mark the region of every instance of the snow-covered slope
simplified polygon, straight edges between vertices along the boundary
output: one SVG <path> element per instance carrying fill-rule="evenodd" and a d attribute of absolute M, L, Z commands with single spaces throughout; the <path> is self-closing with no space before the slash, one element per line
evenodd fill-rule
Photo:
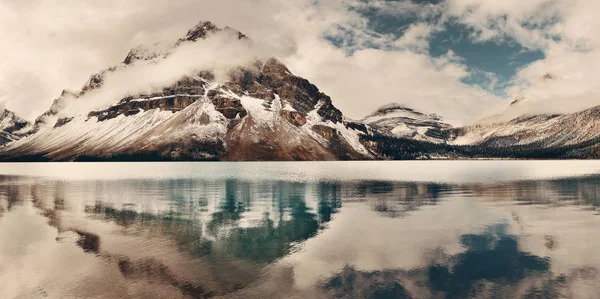
<path fill-rule="evenodd" d="M 541 148 L 546 148 L 567 146 L 571 146 L 594 140 L 600 138 L 600 105 L 577 113 L 561 115 L 559 114 L 547 114 L 531 116 L 523 116 L 507 122 L 503 122 L 487 125 L 478 125 L 456 129 L 454 133 L 456 137 L 451 143 L 459 145 L 471 144 L 483 144 L 492 147 L 502 147 L 518 145 L 534 145 Z"/>
<path fill-rule="evenodd" d="M 412 139 L 437 143 L 441 143 L 445 142 L 447 138 L 445 132 L 451 125 L 444 123 L 440 117 L 434 114 L 429 114 L 423 113 L 399 104 L 390 104 L 381 107 L 376 111 L 362 120 L 362 122 L 372 127 L 382 133 L 389 136 L 410 138 Z"/>
<path fill-rule="evenodd" d="M 600 137 L 600 106 L 587 109 L 579 112 L 566 114 L 550 113 L 544 113 L 548 108 L 539 100 L 543 98 L 544 92 L 553 88 L 555 84 L 564 78 L 553 74 L 547 73 L 540 78 L 527 92 L 518 96 L 502 111 L 490 117 L 478 121 L 476 125 L 451 130 L 452 144 L 461 145 L 486 145 L 492 147 L 504 147 L 518 145 L 534 145 L 539 148 L 546 148 L 570 146 L 591 141 Z"/>
<path fill-rule="evenodd" d="M 13 112 L 3 108 L 0 112 L 0 146 L 7 144 L 16 140 L 20 139 L 21 135 L 18 132 L 29 125 L 27 121 L 19 117 Z"/>
<path fill-rule="evenodd" d="M 561 77 L 550 73 L 546 73 L 525 90 L 513 98 L 511 102 L 496 113 L 480 120 L 476 121 L 477 124 L 490 124 L 506 122 L 520 117 L 526 115 L 556 114 L 559 111 L 564 112 L 564 108 L 556 109 L 563 104 L 557 106 L 555 102 L 560 100 L 561 91 L 556 90 L 565 79 Z M 596 105 L 589 105 L 570 111 L 573 112 L 580 111 Z"/>
<path fill-rule="evenodd" d="M 208 22 L 202 22 L 171 46 L 137 47 L 130 51 L 123 63 L 93 75 L 79 92 L 64 91 L 54 102 L 49 110 L 36 119 L 24 138 L 12 142 L 0 150 L 0 159 L 8 160 L 31 159 L 69 160 L 82 159 L 116 159 L 147 158 L 195 160 L 312 160 L 367 159 L 374 157 L 359 141 L 359 136 L 365 132 L 347 123 L 339 110 L 333 106 L 330 98 L 305 79 L 293 75 L 282 63 L 275 59 L 257 60 L 251 65 L 241 65 L 229 70 L 226 80 L 217 81 L 212 69 L 197 70 L 193 75 L 182 74 L 178 82 L 169 85 L 156 92 L 130 95 L 123 98 L 115 98 L 108 107 L 71 115 L 63 112 L 83 100 L 86 93 L 103 91 L 106 76 L 112 72 L 145 64 L 158 64 L 176 48 L 187 43 L 192 43 L 220 30 L 234 31 L 230 28 L 220 29 Z M 238 39 L 246 39 L 244 35 L 236 31 Z"/>

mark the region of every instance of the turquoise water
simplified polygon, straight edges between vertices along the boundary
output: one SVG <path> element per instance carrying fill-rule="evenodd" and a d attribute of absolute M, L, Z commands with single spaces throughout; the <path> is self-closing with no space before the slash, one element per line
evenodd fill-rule
<path fill-rule="evenodd" d="M 456 298 L 599 298 L 600 236 L 600 163 L 588 161 L 460 161 L 456 162 L 320 162 L 298 163 L 192 163 L 0 164 L 0 298 Z"/>

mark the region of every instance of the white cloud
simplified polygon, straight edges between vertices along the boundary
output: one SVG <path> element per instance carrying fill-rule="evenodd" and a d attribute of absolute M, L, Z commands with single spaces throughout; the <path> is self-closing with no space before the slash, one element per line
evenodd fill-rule
<path fill-rule="evenodd" d="M 458 18 L 458 21 L 474 30 L 471 38 L 477 41 L 485 41 L 494 40 L 500 42 L 504 42 L 508 38 L 514 39 L 526 48 L 542 48 L 547 44 L 549 36 L 546 36 L 549 32 L 543 28 L 559 13 L 555 0 L 531 0 L 527 1 L 513 0 L 493 1 L 471 0 L 446 0 L 447 9 L 446 12 L 449 17 Z"/>
<path fill-rule="evenodd" d="M 221 26 L 229 25 L 245 33 L 287 64 L 293 72 L 308 79 L 333 98 L 334 103 L 349 117 L 360 118 L 381 105 L 391 102 L 400 102 L 428 112 L 436 112 L 455 123 L 469 122 L 506 103 L 480 88 L 464 84 L 459 81 L 474 74 L 465 66 L 465 62 L 451 53 L 441 58 L 433 58 L 428 55 L 430 37 L 450 18 L 473 28 L 475 41 L 514 39 L 525 47 L 545 50 L 547 58 L 522 69 L 514 81 L 526 85 L 547 72 L 554 71 L 574 82 L 559 88 L 564 95 L 575 86 L 581 90 L 580 95 L 594 92 L 593 78 L 597 76 L 594 65 L 588 61 L 598 57 L 595 50 L 600 40 L 595 33 L 600 25 L 593 13 L 599 4 L 583 0 L 564 1 L 546 0 L 518 1 L 448 0 L 439 4 L 417 4 L 410 1 L 380 1 L 296 0 L 218 1 L 175 0 L 121 1 L 63 0 L 59 1 L 37 0 L 0 0 L 0 27 L 4 30 L 0 44 L 0 102 L 26 118 L 32 119 L 48 108 L 52 100 L 65 88 L 78 90 L 91 74 L 121 62 L 128 50 L 138 44 L 147 44 L 183 36 L 187 30 L 201 20 L 210 20 Z M 409 26 L 402 37 L 373 32 L 367 19 L 357 11 L 374 8 L 377 14 L 412 17 L 420 21 Z M 335 47 L 323 37 L 330 36 L 353 41 L 341 49 Z M 376 46 L 382 50 L 370 49 L 367 45 Z M 513 87 L 512 93 L 522 92 Z"/>
<path fill-rule="evenodd" d="M 222 26 L 228 25 L 243 29 L 254 38 L 277 41 L 282 40 L 275 32 L 279 11 L 285 11 L 289 5 L 282 1 L 261 0 L 244 2 L 227 0 L 217 2 L 211 1 L 179 0 L 168 1 L 160 0 L 137 0 L 131 1 L 109 0 L 100 2 L 91 0 L 62 0 L 58 1 L 38 0 L 1 0 L 0 5 L 0 100 L 10 109 L 29 119 L 35 118 L 49 107 L 53 99 L 65 88 L 77 90 L 86 82 L 90 75 L 122 61 L 130 48 L 139 44 L 149 44 L 162 40 L 180 37 L 201 20 L 210 20 Z"/>
<path fill-rule="evenodd" d="M 484 115 L 491 104 L 502 103 L 496 97 L 480 89 L 463 84 L 458 81 L 468 75 L 466 67 L 451 53 L 438 59 L 433 59 L 424 54 L 407 51 L 386 51 L 371 49 L 356 51 L 353 56 L 346 57 L 341 50 L 331 49 L 320 54 L 322 61 L 308 61 L 292 58 L 288 62 L 291 68 L 308 77 L 334 99 L 334 103 L 349 117 L 361 117 L 369 113 L 376 107 L 393 102 L 402 103 L 423 111 L 440 113 L 448 122 L 461 123 Z M 313 55 L 312 51 L 321 51 L 322 47 L 312 47 L 299 52 L 305 55 Z"/>
<path fill-rule="evenodd" d="M 257 60 L 264 60 L 269 57 L 264 49 L 249 40 L 239 40 L 236 32 L 229 30 L 207 35 L 206 39 L 191 43 L 184 43 L 177 47 L 169 56 L 157 62 L 134 62 L 132 67 L 118 68 L 113 72 L 107 72 L 102 87 L 87 93 L 73 102 L 63 112 L 68 116 L 79 113 L 83 113 L 104 108 L 127 96 L 147 93 L 158 92 L 164 87 L 171 85 L 185 76 L 192 76 L 203 70 L 211 70 L 215 76 L 216 81 L 222 83 L 227 79 L 227 74 L 236 67 L 249 65 Z"/>
<path fill-rule="evenodd" d="M 556 113 L 572 113 L 600 104 L 600 89 L 597 84 L 597 79 L 600 75 L 600 34 L 600 19 L 596 16 L 600 8 L 600 2 L 584 0 L 540 0 L 522 1 L 516 0 L 494 1 L 462 0 L 447 0 L 447 14 L 474 30 L 473 38 L 477 41 L 500 41 L 511 39 L 528 48 L 542 50 L 547 57 L 523 67 L 514 78 L 514 85 L 507 90 L 511 97 L 523 96 L 528 100 L 502 111 L 502 119 L 506 120 L 525 114 Z M 545 74 L 552 74 L 556 80 L 541 80 Z"/>
<path fill-rule="evenodd" d="M 416 52 L 426 52 L 429 48 L 429 39 L 434 31 L 436 29 L 432 25 L 425 23 L 416 23 L 410 25 L 404 33 L 402 37 L 398 39 L 394 42 L 394 46 L 398 47 L 402 49 L 410 49 Z"/>

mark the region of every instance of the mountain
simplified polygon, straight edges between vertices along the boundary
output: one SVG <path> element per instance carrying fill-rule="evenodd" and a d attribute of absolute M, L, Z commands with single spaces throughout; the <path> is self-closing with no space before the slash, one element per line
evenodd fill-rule
<path fill-rule="evenodd" d="M 435 114 L 427 114 L 407 107 L 402 105 L 393 103 L 381 107 L 373 113 L 362 119 L 362 122 L 370 126 L 374 129 L 387 136 L 408 138 L 421 141 L 425 141 L 435 143 L 445 143 L 447 138 L 446 130 L 450 129 L 452 126 L 443 122 L 441 118 Z"/>
<path fill-rule="evenodd" d="M 225 71 L 207 64 L 189 71 L 187 60 L 158 69 L 169 73 L 168 82 L 150 81 L 152 86 L 137 86 L 136 76 L 153 77 L 143 71 L 167 63 L 191 45 L 201 45 L 218 36 L 225 37 L 225 43 L 217 43 L 219 51 L 226 51 L 229 46 L 252 48 L 256 44 L 245 35 L 229 27 L 220 28 L 209 22 L 201 22 L 177 40 L 137 46 L 130 50 L 121 63 L 93 74 L 79 91 L 64 90 L 53 102 L 49 109 L 30 123 L 5 110 L 0 115 L 0 161 L 84 161 L 217 160 L 233 161 L 248 160 L 327 160 L 515 158 L 600 158 L 600 106 L 569 114 L 530 113 L 520 116 L 520 106 L 531 104 L 528 94 L 517 98 L 502 112 L 479 124 L 456 128 L 444 122 L 439 116 L 418 111 L 399 104 L 385 105 L 358 122 L 348 119 L 332 104 L 332 99 L 307 80 L 295 75 L 281 62 L 275 58 L 257 56 L 248 61 L 227 66 Z M 541 79 L 548 85 L 557 77 L 548 74 Z M 114 92 L 115 86 L 127 89 L 126 93 Z"/>
<path fill-rule="evenodd" d="M 533 145 L 540 148 L 546 148 L 572 146 L 600 139 L 600 105 L 583 111 L 571 114 L 545 114 L 529 116 L 522 116 L 507 122 L 487 125 L 479 125 L 455 129 L 452 143 L 459 145 L 485 145 L 491 147 L 503 147 Z"/>
<path fill-rule="evenodd" d="M 569 114 L 545 114 L 530 116 L 522 116 L 507 122 L 484 125 L 475 125 L 457 128 L 450 128 L 443 131 L 448 137 L 447 143 L 433 143 L 375 133 L 367 135 L 361 137 L 370 150 L 377 153 L 377 157 L 383 159 L 405 160 L 420 159 L 488 159 L 492 158 L 513 159 L 596 159 L 600 158 L 600 105 L 580 112 Z"/>
<path fill-rule="evenodd" d="M 397 104 L 389 104 L 362 120 L 374 130 L 376 134 L 364 135 L 361 139 L 369 141 L 369 148 L 380 157 L 386 159 L 458 159 L 481 158 L 526 158 L 530 159 L 545 158 L 561 159 L 566 158 L 584 159 L 593 158 L 600 158 L 600 106 L 589 108 L 579 112 L 564 114 L 548 113 L 526 114 L 504 121 L 497 115 L 486 120 L 494 119 L 494 122 L 483 121 L 473 125 L 456 128 L 442 122 L 437 116 L 415 111 Z M 530 105 L 529 97 L 519 96 L 508 106 L 506 111 L 517 112 L 511 110 L 523 104 Z M 548 84 L 560 77 L 547 74 L 540 81 Z"/>
<path fill-rule="evenodd" d="M 17 140 L 21 138 L 19 131 L 23 129 L 29 125 L 29 122 L 19 117 L 13 112 L 6 109 L 3 109 L 0 113 L 0 147 L 4 146 L 4 145 Z"/>
<path fill-rule="evenodd" d="M 524 115 L 533 115 L 552 114 L 547 108 L 552 107 L 552 104 L 544 106 L 537 102 L 539 100 L 549 100 L 547 93 L 551 90 L 556 87 L 557 83 L 564 80 L 564 78 L 551 73 L 546 73 L 540 77 L 530 86 L 524 91 L 519 94 L 505 107 L 498 112 L 485 118 L 476 121 L 476 124 L 490 124 L 506 122 L 520 117 Z"/>
<path fill-rule="evenodd" d="M 240 65 L 228 71 L 226 80 L 220 81 L 215 78 L 216 74 L 210 69 L 197 70 L 193 75 L 182 74 L 178 81 L 152 93 L 131 94 L 125 97 L 116 98 L 106 107 L 77 114 L 68 114 L 69 108 L 83 103 L 87 94 L 96 94 L 104 89 L 107 75 L 143 64 L 159 64 L 177 48 L 206 38 L 220 32 L 226 32 L 238 39 L 248 39 L 245 35 L 227 27 L 222 29 L 209 22 L 201 22 L 175 43 L 160 43 L 149 47 L 139 46 L 130 51 L 122 63 L 91 76 L 89 81 L 77 92 L 65 90 L 53 103 L 49 110 L 36 119 L 24 138 L 11 142 L 0 150 L 0 160 L 50 160 L 54 161 L 113 160 L 315 160 L 370 159 L 375 155 L 360 142 L 360 136 L 367 133 L 367 128 L 358 123 L 347 120 L 333 104 L 330 98 L 307 80 L 292 74 L 288 68 L 275 58 L 255 61 L 252 65 Z"/>
<path fill-rule="evenodd" d="M 543 111 L 539 104 L 533 105 L 532 98 L 536 98 L 534 94 L 542 92 L 544 88 L 551 88 L 553 83 L 562 78 L 548 72 L 540 78 L 538 82 L 529 89 L 528 93 L 517 96 L 503 112 L 483 120 L 472 126 L 450 130 L 451 143 L 458 145 L 483 145 L 495 148 L 502 147 L 527 146 L 541 148 L 572 147 L 576 145 L 593 141 L 600 137 L 600 106 L 569 114 L 547 113 L 539 113 L 519 110 L 523 105 L 538 106 Z M 511 115 L 521 115 L 506 121 L 501 120 Z"/>

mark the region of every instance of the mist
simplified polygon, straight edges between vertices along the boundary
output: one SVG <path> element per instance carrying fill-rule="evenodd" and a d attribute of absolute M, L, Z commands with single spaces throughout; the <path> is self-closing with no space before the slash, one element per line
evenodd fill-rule
<path fill-rule="evenodd" d="M 60 116 L 64 117 L 85 114 L 93 110 L 100 110 L 116 103 L 121 99 L 130 96 L 159 92 L 165 87 L 169 86 L 186 76 L 192 76 L 201 71 L 211 71 L 215 76 L 215 83 L 222 83 L 226 81 L 229 73 L 232 69 L 242 66 L 247 66 L 258 60 L 263 60 L 268 57 L 266 49 L 247 39 L 238 39 L 237 32 L 225 30 L 210 34 L 205 39 L 190 43 L 183 43 L 174 49 L 166 58 L 148 61 L 136 61 L 130 66 L 119 65 L 114 72 L 106 72 L 103 85 L 99 88 L 91 91 L 69 103 L 67 107 L 62 111 Z"/>

